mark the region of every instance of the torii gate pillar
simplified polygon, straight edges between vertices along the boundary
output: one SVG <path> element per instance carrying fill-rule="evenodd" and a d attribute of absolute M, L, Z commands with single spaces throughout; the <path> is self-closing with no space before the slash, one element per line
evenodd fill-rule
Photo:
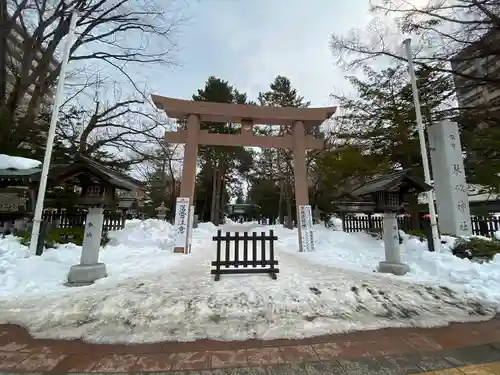
<path fill-rule="evenodd" d="M 306 154 L 305 131 L 304 125 L 302 121 L 295 121 L 292 128 L 293 136 L 293 151 L 294 173 L 294 181 L 297 217 L 297 225 L 299 237 L 299 251 L 314 251 L 314 243 L 312 227 L 313 223 L 312 218 L 312 210 L 309 204 L 308 183 L 308 179 L 306 163 Z"/>
<path fill-rule="evenodd" d="M 179 253 L 187 253 L 191 252 L 192 221 L 194 214 L 194 193 L 196 181 L 196 170 L 199 140 L 200 126 L 200 118 L 196 115 L 190 114 L 187 119 L 187 133 L 185 145 L 182 172 L 180 191 L 180 196 L 177 198 L 175 216 L 175 225 L 177 232 L 174 247 L 174 252 Z"/>

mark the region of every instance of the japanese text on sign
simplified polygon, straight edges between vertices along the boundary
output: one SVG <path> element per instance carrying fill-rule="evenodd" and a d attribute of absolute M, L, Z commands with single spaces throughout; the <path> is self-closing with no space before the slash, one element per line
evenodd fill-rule
<path fill-rule="evenodd" d="M 93 223 L 89 221 L 86 226 L 88 228 L 86 228 L 87 230 L 85 236 L 87 238 L 92 238 L 92 232 L 90 230 L 91 228 L 95 228 L 94 224 Z"/>
<path fill-rule="evenodd" d="M 299 205 L 299 218 L 300 234 L 302 246 L 303 251 L 307 252 L 314 251 L 314 239 L 312 227 L 312 211 L 311 206 L 307 205 Z"/>
<path fill-rule="evenodd" d="M 464 231 L 467 231 L 469 229 L 468 225 L 466 221 L 461 221 L 460 225 L 460 229 Z"/>
<path fill-rule="evenodd" d="M 184 198 L 180 197 L 177 198 L 175 219 L 176 235 L 175 243 L 175 247 L 186 249 L 186 245 L 188 232 L 189 218 L 188 216 L 189 212 L 189 198 Z"/>

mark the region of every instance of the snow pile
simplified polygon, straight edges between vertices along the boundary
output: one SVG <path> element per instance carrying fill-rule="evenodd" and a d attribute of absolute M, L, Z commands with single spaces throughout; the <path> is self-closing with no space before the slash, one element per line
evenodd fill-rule
<path fill-rule="evenodd" d="M 219 229 L 210 223 L 202 223 L 193 232 L 193 251 L 190 255 L 172 254 L 174 228 L 170 224 L 156 220 L 128 221 L 124 230 L 110 233 L 111 242 L 101 250 L 100 260 L 107 264 L 109 276 L 88 287 L 68 288 L 63 286 L 70 266 L 78 262 L 81 248 L 72 244 L 48 250 L 40 257 L 30 256 L 12 235 L 0 240 L 0 324 L 9 322 L 26 326 L 35 337 L 52 338 L 80 338 L 93 342 L 149 342 L 167 340 L 217 339 L 222 340 L 293 338 L 323 334 L 391 327 L 444 325 L 453 321 L 471 321 L 488 319 L 494 315 L 500 300 L 500 258 L 488 264 L 479 264 L 453 257 L 447 248 L 438 253 L 429 253 L 418 240 L 405 236 L 402 256 L 412 269 L 405 277 L 396 277 L 372 272 L 384 257 L 383 242 L 361 233 L 349 234 L 317 226 L 315 234 L 316 253 L 297 253 L 297 231 L 251 223 L 229 223 Z M 246 231 L 267 232 L 272 228 L 279 238 L 276 249 L 280 272 L 277 280 L 255 275 L 223 276 L 219 282 L 214 282 L 210 272 L 210 265 L 215 256 L 215 247 L 211 237 L 216 234 L 217 229 L 224 231 Z"/>
<path fill-rule="evenodd" d="M 27 158 L 10 156 L 5 154 L 0 154 L 0 169 L 12 169 L 23 170 L 35 168 L 40 167 L 42 163 L 39 161 Z"/>
<path fill-rule="evenodd" d="M 68 292 L 68 288 L 63 285 L 67 280 L 67 276 L 71 266 L 79 263 L 81 254 L 81 246 L 70 244 L 59 245 L 56 249 L 47 249 L 42 256 L 34 256 L 29 254 L 29 249 L 19 243 L 19 239 L 11 235 L 0 240 L 0 298 L 16 298 L 21 299 L 25 296 Z M 157 220 L 142 221 L 127 221 L 124 231 L 109 231 L 110 243 L 100 251 L 100 260 L 106 264 L 109 278 L 97 281 L 96 285 L 100 285 L 134 276 L 138 277 L 144 272 L 166 269 L 178 263 L 181 259 L 172 254 L 174 228 L 169 223 Z"/>

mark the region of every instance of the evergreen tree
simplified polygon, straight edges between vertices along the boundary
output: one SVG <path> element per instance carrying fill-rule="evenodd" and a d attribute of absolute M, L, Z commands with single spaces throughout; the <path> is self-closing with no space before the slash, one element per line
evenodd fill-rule
<path fill-rule="evenodd" d="M 389 169 L 410 168 L 423 179 L 422 164 L 412 91 L 404 66 L 398 66 L 377 71 L 369 68 L 365 68 L 366 78 L 347 77 L 357 92 L 357 97 L 334 96 L 343 112 L 337 119 L 346 131 L 339 136 L 362 153 L 350 151 L 350 155 L 344 159 L 329 158 L 323 166 L 324 172 L 330 182 L 332 166 L 327 163 L 336 165 L 334 169 L 344 169 L 338 164 L 349 163 L 345 168 L 352 176 L 359 180 L 361 171 L 368 178 Z M 449 99 L 453 92 L 453 82 L 448 75 L 440 73 L 435 69 L 421 68 L 416 71 L 424 125 L 428 126 L 437 121 L 456 116 Z M 417 195 L 408 197 L 409 209 L 417 226 L 418 212 Z M 368 162 L 372 167 L 367 170 L 358 165 L 354 166 L 352 156 L 360 163 Z"/>
<path fill-rule="evenodd" d="M 288 226 L 292 226 L 292 220 L 295 215 L 294 205 L 293 178 L 293 156 L 291 150 L 280 150 L 264 150 L 260 155 L 257 169 L 261 168 L 254 178 L 252 189 L 259 189 L 266 187 L 264 190 L 271 194 L 276 190 L 271 188 L 268 182 L 262 182 L 262 180 L 272 178 L 273 183 L 278 187 L 277 210 L 273 212 L 278 214 L 280 223 L 284 224 L 285 210 L 288 221 Z M 304 97 L 299 95 L 298 90 L 293 87 L 290 80 L 286 77 L 278 75 L 270 84 L 270 88 L 267 92 L 259 93 L 258 98 L 260 105 L 276 107 L 293 107 L 302 108 L 310 106 L 310 102 L 304 101 Z M 268 128 L 266 134 L 271 135 L 281 136 L 291 133 L 291 127 L 284 126 L 280 126 L 278 130 L 273 127 Z M 251 196 L 255 203 L 262 207 L 276 207 L 276 203 L 270 206 L 267 197 L 261 197 L 259 202 L 259 194 L 252 192 Z M 271 170 L 272 176 L 268 175 Z"/>
<path fill-rule="evenodd" d="M 250 151 L 238 146 L 200 146 L 201 170 L 197 176 L 196 197 L 195 201 L 196 209 L 204 220 L 209 219 L 216 224 L 220 223 L 222 214 L 231 196 L 238 191 L 239 180 L 235 178 L 235 174 L 244 173 L 250 168 L 252 161 Z M 197 94 L 193 95 L 193 100 L 223 103 L 247 104 L 247 95 L 238 91 L 226 81 L 212 76 L 206 82 L 204 88 L 198 90 Z M 227 134 L 237 134 L 239 130 L 239 124 L 224 123 L 202 122 L 201 129 L 216 133 Z"/>

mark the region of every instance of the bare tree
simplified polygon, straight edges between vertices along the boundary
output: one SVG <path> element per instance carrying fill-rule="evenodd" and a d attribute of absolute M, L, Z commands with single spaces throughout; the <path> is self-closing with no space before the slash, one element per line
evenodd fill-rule
<path fill-rule="evenodd" d="M 87 64 L 95 63 L 106 64 L 125 76 L 133 86 L 135 84 L 128 70 L 135 64 L 172 64 L 171 55 L 175 45 L 173 38 L 174 26 L 178 25 L 180 20 L 173 1 L 137 0 L 41 0 L 35 1 L 21 0 L 7 0 L 8 15 L 2 26 L 3 35 L 20 36 L 21 43 L 6 43 L 8 59 L 0 59 L 0 78 L 5 81 L 9 73 L 15 78 L 10 90 L 4 89 L 0 95 L 1 126 L 0 137 L 0 149 L 6 150 L 18 147 L 26 138 L 25 134 L 28 129 L 40 130 L 35 120 L 39 114 L 43 101 L 50 95 L 60 71 L 60 64 L 57 60 L 57 52 L 69 30 L 70 15 L 69 11 L 72 7 L 78 10 L 77 31 L 77 38 L 71 49 L 70 61 L 83 61 Z M 101 124 L 110 118 L 100 117 Z M 0 88 L 5 87 L 5 82 L 0 82 Z M 124 107 L 119 104 L 115 109 Z"/>
<path fill-rule="evenodd" d="M 365 30 L 353 29 L 346 35 L 332 35 L 331 45 L 334 53 L 341 65 L 348 68 L 363 66 L 367 61 L 384 56 L 401 61 L 405 59 L 399 44 L 403 35 L 414 37 L 418 50 L 414 59 L 416 65 L 427 66 L 432 65 L 435 70 L 452 73 L 451 66 L 444 64 L 452 60 L 459 62 L 500 55 L 498 44 L 498 34 L 500 33 L 499 0 L 456 0 L 452 2 L 444 0 L 429 0 L 425 6 L 417 6 L 406 0 L 377 0 L 372 5 L 373 18 Z M 492 83 L 500 82 L 498 75 L 492 75 L 452 71 L 467 80 Z M 474 54 L 459 54 L 473 43 L 478 43 L 478 47 Z"/>
<path fill-rule="evenodd" d="M 165 126 L 165 122 L 160 113 L 156 111 L 141 99 L 129 98 L 122 99 L 117 92 L 113 99 L 100 99 L 97 89 L 93 104 L 81 107 L 71 106 L 61 115 L 57 130 L 58 139 L 66 143 L 66 147 L 77 153 L 107 161 L 116 166 L 125 168 L 154 158 L 151 149 L 155 150 L 159 147 L 163 147 Z"/>

